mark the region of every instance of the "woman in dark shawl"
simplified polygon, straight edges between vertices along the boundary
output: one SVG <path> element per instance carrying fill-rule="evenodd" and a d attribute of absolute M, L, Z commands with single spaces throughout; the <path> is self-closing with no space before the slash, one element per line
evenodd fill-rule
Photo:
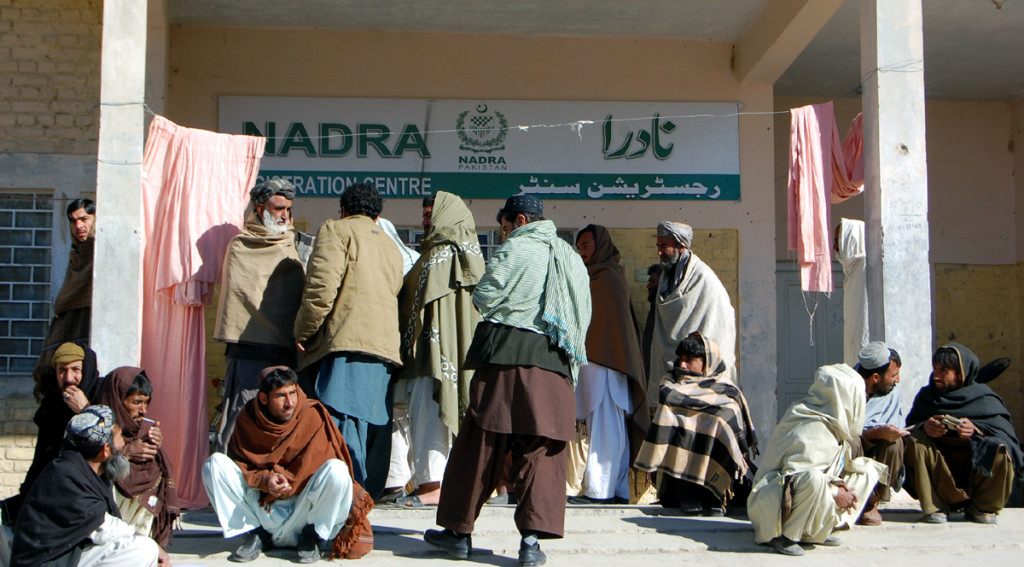
<path fill-rule="evenodd" d="M 125 453 L 131 464 L 130 475 L 116 483 L 116 499 L 123 518 L 138 530 L 149 524 L 148 516 L 152 514 L 152 525 L 148 532 L 140 534 L 150 536 L 165 550 L 170 539 L 174 521 L 180 513 L 171 464 L 161 447 L 162 438 L 158 425 L 144 417 L 152 395 L 152 386 L 143 369 L 125 366 L 117 368 L 107 375 L 100 388 L 99 402 L 111 407 L 122 430 L 125 443 Z"/>

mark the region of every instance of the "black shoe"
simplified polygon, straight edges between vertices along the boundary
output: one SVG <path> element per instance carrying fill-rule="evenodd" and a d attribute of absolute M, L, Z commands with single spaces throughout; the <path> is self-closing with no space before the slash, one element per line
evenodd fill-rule
<path fill-rule="evenodd" d="M 567 503 L 573 505 L 608 505 L 615 504 L 615 498 L 600 499 L 588 497 L 588 496 L 581 495 L 579 496 L 572 496 L 567 498 Z"/>
<path fill-rule="evenodd" d="M 299 536 L 297 545 L 298 561 L 301 564 L 308 564 L 317 562 L 320 558 L 320 554 L 317 545 L 319 539 L 312 524 L 305 526 Z"/>
<path fill-rule="evenodd" d="M 449 529 L 443 530 L 426 530 L 424 533 L 424 541 L 434 547 L 444 551 L 453 558 L 458 559 L 467 559 L 472 553 L 472 541 L 471 534 L 460 535 Z"/>
<path fill-rule="evenodd" d="M 538 567 L 546 564 L 546 554 L 540 548 L 539 542 L 531 545 L 525 543 L 525 541 L 521 541 L 518 559 L 520 567 Z"/>
<path fill-rule="evenodd" d="M 697 499 L 681 502 L 679 509 L 679 514 L 685 516 L 698 516 L 703 512 L 704 508 L 701 502 Z"/>
<path fill-rule="evenodd" d="M 261 553 L 265 547 L 270 548 L 270 535 L 261 526 L 243 535 L 241 544 L 232 554 L 227 557 L 229 561 L 240 563 L 249 562 L 255 560 Z"/>

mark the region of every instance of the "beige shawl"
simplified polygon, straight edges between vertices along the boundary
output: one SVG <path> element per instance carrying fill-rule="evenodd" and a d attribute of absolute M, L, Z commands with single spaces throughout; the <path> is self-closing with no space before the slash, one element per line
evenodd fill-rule
<path fill-rule="evenodd" d="M 224 342 L 279 346 L 294 349 L 293 326 L 302 296 L 304 281 L 304 272 L 295 247 L 295 236 L 292 230 L 282 233 L 272 233 L 251 213 L 243 229 L 230 243 L 225 257 L 214 339 Z"/>

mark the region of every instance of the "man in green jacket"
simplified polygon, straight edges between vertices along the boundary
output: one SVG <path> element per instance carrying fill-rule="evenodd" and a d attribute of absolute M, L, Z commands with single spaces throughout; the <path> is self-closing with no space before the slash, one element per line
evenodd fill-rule
<path fill-rule="evenodd" d="M 397 297 L 403 282 L 403 260 L 394 243 L 375 222 L 382 209 L 382 199 L 374 186 L 356 184 L 347 188 L 341 196 L 341 219 L 325 221 L 319 230 L 308 265 L 304 295 L 295 321 L 294 334 L 300 355 L 299 368 L 321 363 L 315 387 L 317 398 L 327 406 L 340 429 L 351 454 L 355 480 L 372 495 L 380 494 L 386 479 L 390 454 L 391 391 L 388 387 L 392 370 L 401 365 Z"/>

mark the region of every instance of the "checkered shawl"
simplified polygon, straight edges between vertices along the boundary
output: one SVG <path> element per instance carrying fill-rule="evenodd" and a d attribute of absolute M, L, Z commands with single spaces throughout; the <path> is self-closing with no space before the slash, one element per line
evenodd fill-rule
<path fill-rule="evenodd" d="M 725 503 L 732 495 L 732 481 L 747 475 L 756 452 L 756 438 L 745 399 L 740 391 L 720 373 L 710 377 L 676 383 L 669 375 L 661 381 L 660 403 L 635 463 L 637 469 L 647 471 L 660 471 L 670 475 L 708 488 Z"/>

